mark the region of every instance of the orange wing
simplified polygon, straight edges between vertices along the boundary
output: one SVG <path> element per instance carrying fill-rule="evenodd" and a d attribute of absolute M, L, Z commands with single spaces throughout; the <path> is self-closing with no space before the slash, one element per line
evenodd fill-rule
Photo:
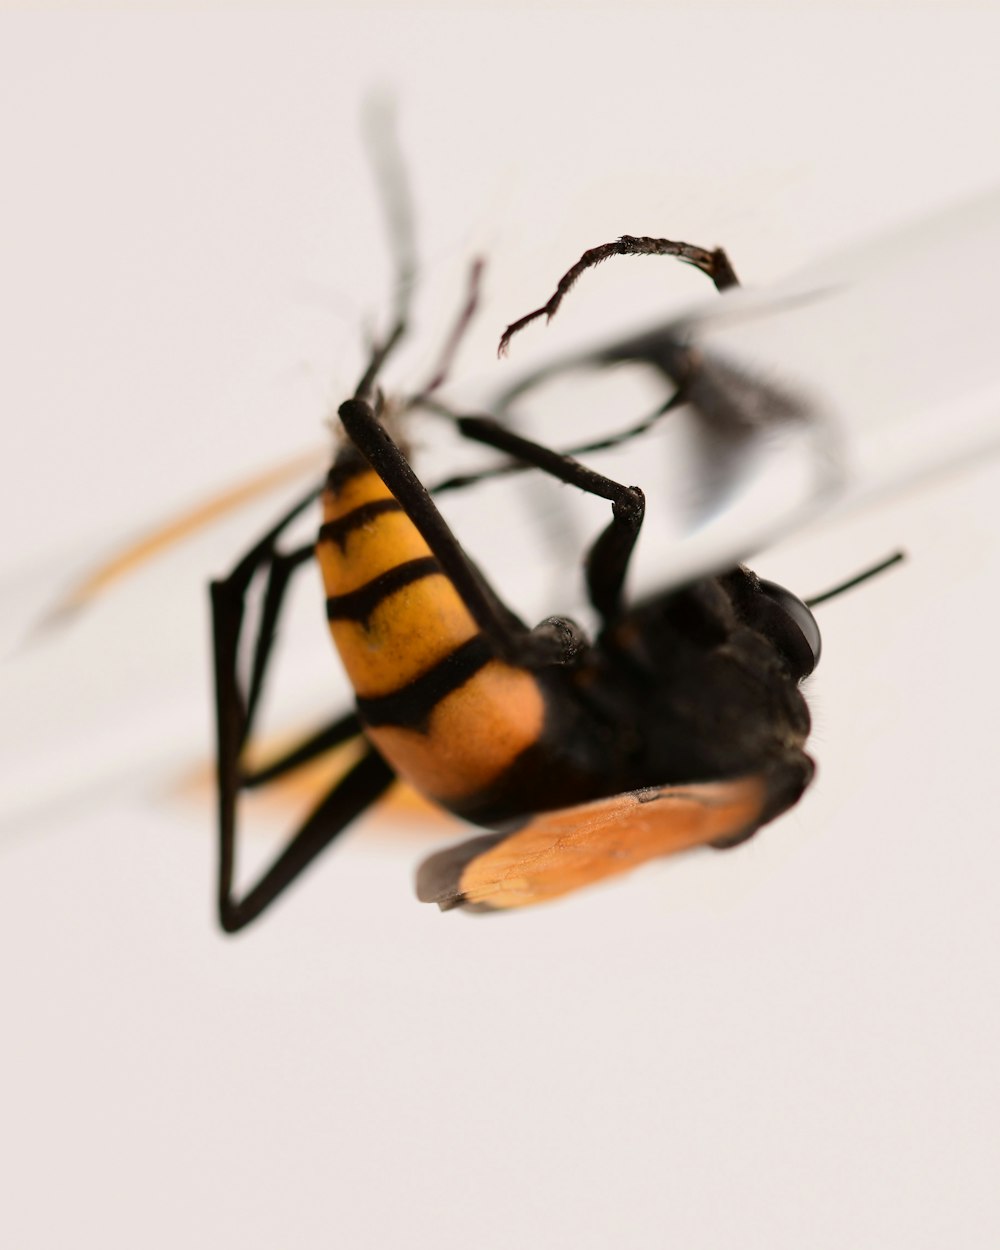
<path fill-rule="evenodd" d="M 322 456 L 312 451 L 292 457 L 268 469 L 252 475 L 172 516 L 116 551 L 89 571 L 73 585 L 53 604 L 39 624 L 41 628 L 59 623 L 88 606 L 109 588 L 150 561 L 223 517 L 276 488 L 299 478 L 312 469 L 318 478 L 322 469 Z"/>
<path fill-rule="evenodd" d="M 648 861 L 707 843 L 733 843 L 747 837 L 764 821 L 768 790 L 764 776 L 752 776 L 724 781 L 643 789 L 540 815 L 515 832 L 478 837 L 428 858 L 418 870 L 417 893 L 421 901 L 436 902 L 443 911 L 459 905 L 477 911 L 509 909 L 547 901 L 600 880 L 628 871 Z"/>

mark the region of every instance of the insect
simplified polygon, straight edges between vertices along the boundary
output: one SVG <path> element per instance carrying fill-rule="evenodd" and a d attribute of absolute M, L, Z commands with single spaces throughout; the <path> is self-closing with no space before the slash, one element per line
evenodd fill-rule
<path fill-rule="evenodd" d="M 746 364 L 743 396 L 768 397 L 759 380 L 773 376 L 815 382 L 814 393 L 837 416 L 842 458 L 849 466 L 845 493 L 835 503 L 867 503 L 939 473 L 979 461 L 998 447 L 996 356 L 991 338 L 997 285 L 983 280 L 1000 256 L 1000 200 L 994 193 L 849 249 L 787 286 L 754 293 L 738 287 L 684 318 L 544 368 L 515 385 L 491 409 L 500 416 L 527 391 L 567 368 L 600 369 L 616 359 L 632 358 L 666 376 L 679 362 L 699 365 L 682 383 L 689 398 L 697 381 L 721 384 L 728 376 L 716 364 Z M 222 829 L 220 912 L 234 928 L 267 905 L 388 781 L 370 760 L 306 823 L 309 830 L 244 899 L 234 899 L 231 886 L 237 807 L 242 790 L 264 784 L 280 762 L 253 771 L 247 760 L 286 580 L 315 557 L 312 543 L 294 559 L 278 550 L 284 532 L 279 525 L 245 566 L 220 582 L 216 627 Z M 758 492 L 753 511 L 740 513 L 725 504 L 712 546 L 698 546 L 705 529 L 676 544 L 659 573 L 662 592 L 703 582 L 706 570 L 731 569 L 774 534 L 788 532 L 801 522 Z M 46 619 L 71 618 L 128 569 L 254 493 L 257 484 L 245 483 L 151 532 L 83 580 Z M 252 631 L 244 600 L 255 570 L 273 585 L 268 600 L 271 623 L 258 634 Z M 335 741 L 354 741 L 365 750 L 360 718 L 353 712 L 302 746 L 306 759 Z M 439 862 L 438 901 L 469 901 L 460 888 L 460 854 Z M 621 832 L 629 804 L 611 801 L 592 828 Z M 528 828 L 553 796 L 543 785 L 541 796 L 521 788 Z M 569 663 L 544 667 L 539 684 L 566 683 L 577 670 Z M 109 757 L 122 772 L 133 768 L 143 743 L 136 739 L 134 757 L 125 742 Z M 601 446 L 629 438 L 669 408 L 670 399 L 649 418 L 606 437 Z M 614 640 L 614 626 L 606 625 L 579 655 L 591 658 Z M 252 645 L 250 677 L 241 679 L 234 656 L 243 643 Z M 594 839 L 606 870 L 615 851 L 611 832 Z M 631 733 L 625 696 L 607 713 Z M 131 708 L 110 710 L 105 690 L 94 716 L 126 716 Z M 375 393 L 376 416 L 389 418 L 389 410 Z M 56 774 L 72 770 L 52 763 L 47 739 L 47 763 Z M 429 869 L 424 892 L 434 893 Z M 502 471 L 524 467 L 511 459 Z M 609 410 L 609 427 L 622 412 Z M 530 633 L 512 622 L 513 634 Z M 587 446 L 572 449 L 585 458 Z"/>
<path fill-rule="evenodd" d="M 453 413 L 431 395 L 438 381 L 407 401 L 388 400 L 378 387 L 379 372 L 405 331 L 405 297 L 387 336 L 375 346 L 353 395 L 338 408 L 343 435 L 322 491 L 323 520 L 316 543 L 283 552 L 280 539 L 316 495 L 300 500 L 212 589 L 220 815 L 219 917 L 225 931 L 236 931 L 258 916 L 328 844 L 399 777 L 449 811 L 488 831 L 427 859 L 418 872 L 417 895 L 446 909 L 505 910 L 551 899 L 659 856 L 702 844 L 734 847 L 795 803 L 813 778 L 814 763 L 805 750 L 811 719 L 799 685 L 820 659 L 820 633 L 810 609 L 792 593 L 738 566 L 631 604 L 623 588 L 644 515 L 643 492 L 588 468 L 578 457 L 537 443 L 488 416 Z M 612 516 L 584 557 L 587 591 L 600 625 L 592 640 L 568 617 L 550 617 L 531 628 L 503 603 L 468 557 L 409 461 L 404 445 L 406 413 L 421 405 L 448 419 L 463 438 L 503 452 L 515 466 L 529 467 L 609 502 Z M 322 573 L 329 629 L 356 696 L 356 707 L 262 769 L 244 764 L 285 594 L 292 574 L 315 559 Z M 362 755 L 313 810 L 272 865 L 242 898 L 233 891 L 238 796 L 359 735 Z M 250 584 L 259 578 L 265 586 L 247 683 L 239 676 Z M 702 267 L 720 288 L 736 281 L 725 255 L 679 244 L 674 253 Z M 661 408 L 664 414 L 690 399 L 680 370 L 676 395 Z M 442 484 L 450 490 L 481 480 L 480 473 Z"/>

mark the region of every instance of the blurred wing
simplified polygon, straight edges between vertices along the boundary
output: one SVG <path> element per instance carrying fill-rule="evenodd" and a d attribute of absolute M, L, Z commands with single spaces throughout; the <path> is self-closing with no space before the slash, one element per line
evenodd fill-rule
<path fill-rule="evenodd" d="M 930 475 L 948 471 L 1000 448 L 1000 358 L 995 331 L 1000 321 L 1000 193 L 993 193 L 851 250 L 814 267 L 765 297 L 747 291 L 720 303 L 704 317 L 690 318 L 678 331 L 703 355 L 793 387 L 835 432 L 832 443 L 844 472 L 838 507 L 861 505 Z"/>
<path fill-rule="evenodd" d="M 85 571 L 48 609 L 40 624 L 42 628 L 58 623 L 91 603 L 112 586 L 166 552 L 232 513 L 316 468 L 319 462 L 318 453 L 310 452 L 292 458 L 230 486 L 169 517 L 114 551 L 101 562 Z"/>
<path fill-rule="evenodd" d="M 5 783 L 0 800 L 0 838 L 20 831 L 28 820 L 133 787 L 148 793 L 154 788 L 173 790 L 177 777 L 210 755 L 205 660 L 209 574 L 229 565 L 274 519 L 276 489 L 320 468 L 321 459 L 314 455 L 287 461 L 174 515 L 81 576 L 73 574 L 87 562 L 55 553 L 0 589 L 6 609 L 0 627 L 0 696 L 7 714 L 0 726 L 0 753 L 5 761 Z M 306 645 L 297 647 L 283 688 L 290 686 L 287 714 L 283 703 L 275 719 L 279 724 L 308 725 L 329 715 L 329 709 L 350 697 L 346 685 L 339 687 L 325 629 L 307 630 L 320 615 L 322 599 L 318 579 L 304 577 L 303 597 L 316 601 L 315 610 L 290 620 L 287 630 L 296 641 L 306 632 Z M 316 695 L 317 675 L 332 672 L 332 688 L 323 701 Z M 59 583 L 73 588 L 57 600 Z M 318 636 L 315 647 L 307 645 L 312 631 Z"/>
<path fill-rule="evenodd" d="M 632 869 L 652 859 L 709 843 L 734 843 L 751 834 L 767 817 L 768 787 L 764 777 L 751 776 L 727 781 L 645 789 L 538 816 L 516 832 L 475 838 L 426 859 L 418 871 L 417 893 L 422 902 L 435 902 L 444 910 L 459 906 L 478 911 L 504 910 L 544 902 Z"/>
<path fill-rule="evenodd" d="M 729 567 L 813 520 L 854 508 L 1000 449 L 1000 356 L 995 339 L 1000 317 L 1000 193 L 995 192 L 844 252 L 763 293 L 744 288 L 729 291 L 675 321 L 551 364 L 519 381 L 500 401 L 500 408 L 516 405 L 534 388 L 573 371 L 601 369 L 631 361 L 673 382 L 682 377 L 690 400 L 692 433 L 683 468 L 689 499 L 685 522 L 659 551 L 660 587 Z M 657 469 L 647 446 L 637 439 L 634 479 L 646 486 Z"/>

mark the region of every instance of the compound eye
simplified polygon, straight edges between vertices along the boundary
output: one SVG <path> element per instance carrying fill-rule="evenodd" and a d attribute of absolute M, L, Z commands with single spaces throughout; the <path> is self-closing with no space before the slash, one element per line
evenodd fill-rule
<path fill-rule="evenodd" d="M 761 579 L 758 584 L 761 591 L 778 611 L 767 613 L 768 634 L 790 665 L 796 677 L 800 680 L 810 674 L 818 663 L 821 653 L 821 635 L 813 613 L 805 603 L 785 588 L 775 583 Z"/>

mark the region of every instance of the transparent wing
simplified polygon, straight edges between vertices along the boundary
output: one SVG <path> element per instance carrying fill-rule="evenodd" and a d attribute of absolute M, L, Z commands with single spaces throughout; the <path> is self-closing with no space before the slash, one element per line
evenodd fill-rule
<path fill-rule="evenodd" d="M 72 544 L 3 581 L 0 590 L 5 609 L 0 638 L 0 695 L 7 713 L 0 725 L 0 753 L 4 760 L 5 783 L 0 801 L 0 837 L 16 834 L 29 816 L 64 807 L 69 811 L 107 794 L 182 778 L 210 757 L 207 584 L 210 577 L 224 572 L 281 507 L 282 496 L 301 494 L 308 482 L 320 480 L 322 457 L 283 465 L 176 512 L 158 524 L 132 525 L 133 540 L 110 535 Z M 308 689 L 309 675 L 299 676 L 298 687 Z M 322 602 L 318 585 L 312 597 Z"/>
<path fill-rule="evenodd" d="M 683 376 L 693 402 L 685 435 L 657 454 L 641 439 L 628 455 L 649 499 L 660 453 L 671 457 L 674 477 L 656 489 L 684 506 L 661 536 L 657 562 L 659 587 L 740 561 L 806 524 L 871 502 L 931 475 L 947 472 L 1000 448 L 1000 358 L 995 339 L 1000 317 L 1000 192 L 994 192 L 833 256 L 767 292 L 737 288 L 666 324 L 551 364 L 521 380 L 499 402 L 515 416 L 533 388 L 578 370 L 603 370 L 630 362 L 674 381 Z"/>
<path fill-rule="evenodd" d="M 686 329 L 699 350 L 753 370 L 756 376 L 789 379 L 831 429 L 842 472 L 838 503 L 843 509 L 865 503 L 930 475 L 948 471 L 1000 447 L 1000 358 L 995 331 L 1000 321 L 1000 193 L 993 193 L 828 260 L 766 297 L 742 293 L 729 312 L 716 308 L 708 317 L 689 320 Z"/>

